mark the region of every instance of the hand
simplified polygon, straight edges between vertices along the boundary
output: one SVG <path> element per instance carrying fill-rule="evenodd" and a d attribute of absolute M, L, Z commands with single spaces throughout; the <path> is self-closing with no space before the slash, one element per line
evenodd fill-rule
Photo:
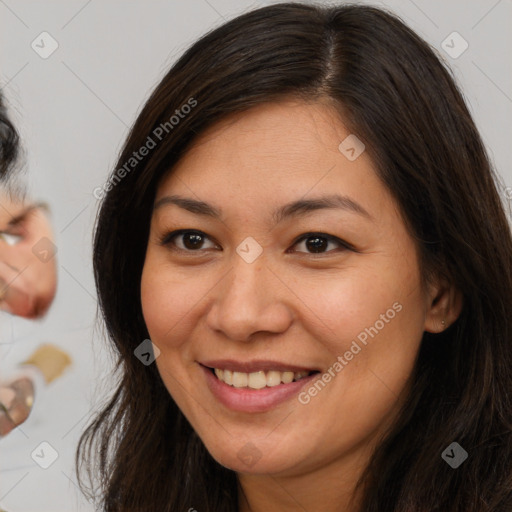
<path fill-rule="evenodd" d="M 22 377 L 9 383 L 4 383 L 0 384 L 0 436 L 5 436 L 15 428 L 26 420 L 30 413 L 34 399 L 34 386 L 30 378 Z"/>

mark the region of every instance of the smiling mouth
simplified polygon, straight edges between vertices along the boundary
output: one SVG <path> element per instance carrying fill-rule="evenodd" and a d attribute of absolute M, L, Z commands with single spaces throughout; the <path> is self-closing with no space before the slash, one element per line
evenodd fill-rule
<path fill-rule="evenodd" d="M 233 371 L 225 369 L 213 368 L 209 368 L 212 373 L 221 381 L 230 386 L 237 388 L 248 388 L 257 390 L 267 387 L 273 387 L 297 381 L 307 377 L 313 374 L 320 373 L 317 371 L 301 371 L 297 372 L 289 371 L 278 371 L 274 370 L 266 371 L 260 371 L 248 373 Z"/>

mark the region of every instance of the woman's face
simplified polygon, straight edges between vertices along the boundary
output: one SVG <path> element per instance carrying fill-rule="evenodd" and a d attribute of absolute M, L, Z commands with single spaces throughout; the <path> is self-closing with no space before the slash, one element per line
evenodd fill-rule
<path fill-rule="evenodd" d="M 339 148 L 341 142 L 351 135 L 328 105 L 287 101 L 260 106 L 221 122 L 204 134 L 158 187 L 141 284 L 142 308 L 151 339 L 160 351 L 156 364 L 166 387 L 216 461 L 240 473 L 267 473 L 287 475 L 309 471 L 350 458 L 362 461 L 396 413 L 407 384 L 429 316 L 431 296 L 421 287 L 417 253 L 393 198 L 377 176 L 369 156 L 352 136 Z"/>

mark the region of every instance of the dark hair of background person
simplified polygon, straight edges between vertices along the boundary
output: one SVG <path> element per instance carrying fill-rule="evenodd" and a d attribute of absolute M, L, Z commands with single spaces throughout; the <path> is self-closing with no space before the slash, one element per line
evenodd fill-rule
<path fill-rule="evenodd" d="M 381 178 L 394 197 L 417 244 L 425 283 L 433 276 L 444 276 L 462 292 L 464 303 L 460 318 L 440 335 L 425 332 L 411 380 L 411 392 L 394 427 L 376 451 L 359 483 L 364 492 L 363 512 L 510 512 L 512 508 L 511 462 L 512 458 L 512 238 L 494 173 L 479 134 L 451 73 L 429 46 L 395 16 L 375 7 L 350 5 L 325 7 L 285 2 L 246 13 L 205 35 L 183 54 L 152 93 L 131 130 L 115 168 L 120 168 L 146 141 L 147 136 L 193 96 L 198 103 L 145 159 L 106 194 L 97 221 L 94 244 L 94 271 L 100 306 L 118 363 L 118 385 L 113 395 L 84 433 L 77 450 L 77 473 L 85 493 L 84 469 L 91 487 L 99 489 L 104 511 L 174 511 L 194 508 L 202 512 L 237 511 L 237 474 L 214 461 L 165 388 L 155 365 L 143 366 L 133 351 L 148 335 L 141 310 L 140 284 L 156 187 L 200 133 L 229 114 L 288 97 L 310 102 L 327 98 L 350 131 L 363 140 Z M 470 454 L 467 460 L 454 471 L 440 456 L 454 440 Z"/>
<path fill-rule="evenodd" d="M 2 182 L 10 177 L 13 167 L 17 160 L 19 152 L 19 136 L 14 126 L 8 116 L 2 93 L 0 92 L 0 181 Z"/>

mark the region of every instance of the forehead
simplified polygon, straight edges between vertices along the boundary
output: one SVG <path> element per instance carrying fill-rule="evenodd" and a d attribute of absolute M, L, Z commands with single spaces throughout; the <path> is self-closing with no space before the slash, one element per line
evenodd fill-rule
<path fill-rule="evenodd" d="M 214 190 L 216 195 L 231 196 L 231 201 L 245 193 L 255 194 L 259 191 L 274 194 L 280 193 L 292 196 L 303 195 L 313 188 L 326 190 L 344 183 L 348 191 L 351 187 L 368 185 L 369 181 L 376 179 L 373 164 L 367 154 L 363 153 L 354 161 L 348 160 L 339 149 L 340 144 L 351 134 L 332 105 L 322 102 L 307 103 L 294 99 L 268 103 L 226 117 L 209 128 L 196 139 L 186 153 L 162 181 L 157 194 L 157 198 L 170 190 L 209 195 Z"/>
<path fill-rule="evenodd" d="M 306 143 L 308 148 L 313 142 L 331 147 L 339 138 L 348 133 L 337 111 L 325 102 L 305 102 L 295 99 L 289 99 L 281 101 L 261 104 L 246 111 L 231 114 L 210 127 L 196 140 L 191 149 L 194 150 L 207 143 L 213 144 L 228 139 L 238 148 L 245 149 L 253 149 L 252 141 L 255 136 L 263 149 L 263 144 L 282 148 L 283 153 L 289 150 L 301 150 Z"/>

